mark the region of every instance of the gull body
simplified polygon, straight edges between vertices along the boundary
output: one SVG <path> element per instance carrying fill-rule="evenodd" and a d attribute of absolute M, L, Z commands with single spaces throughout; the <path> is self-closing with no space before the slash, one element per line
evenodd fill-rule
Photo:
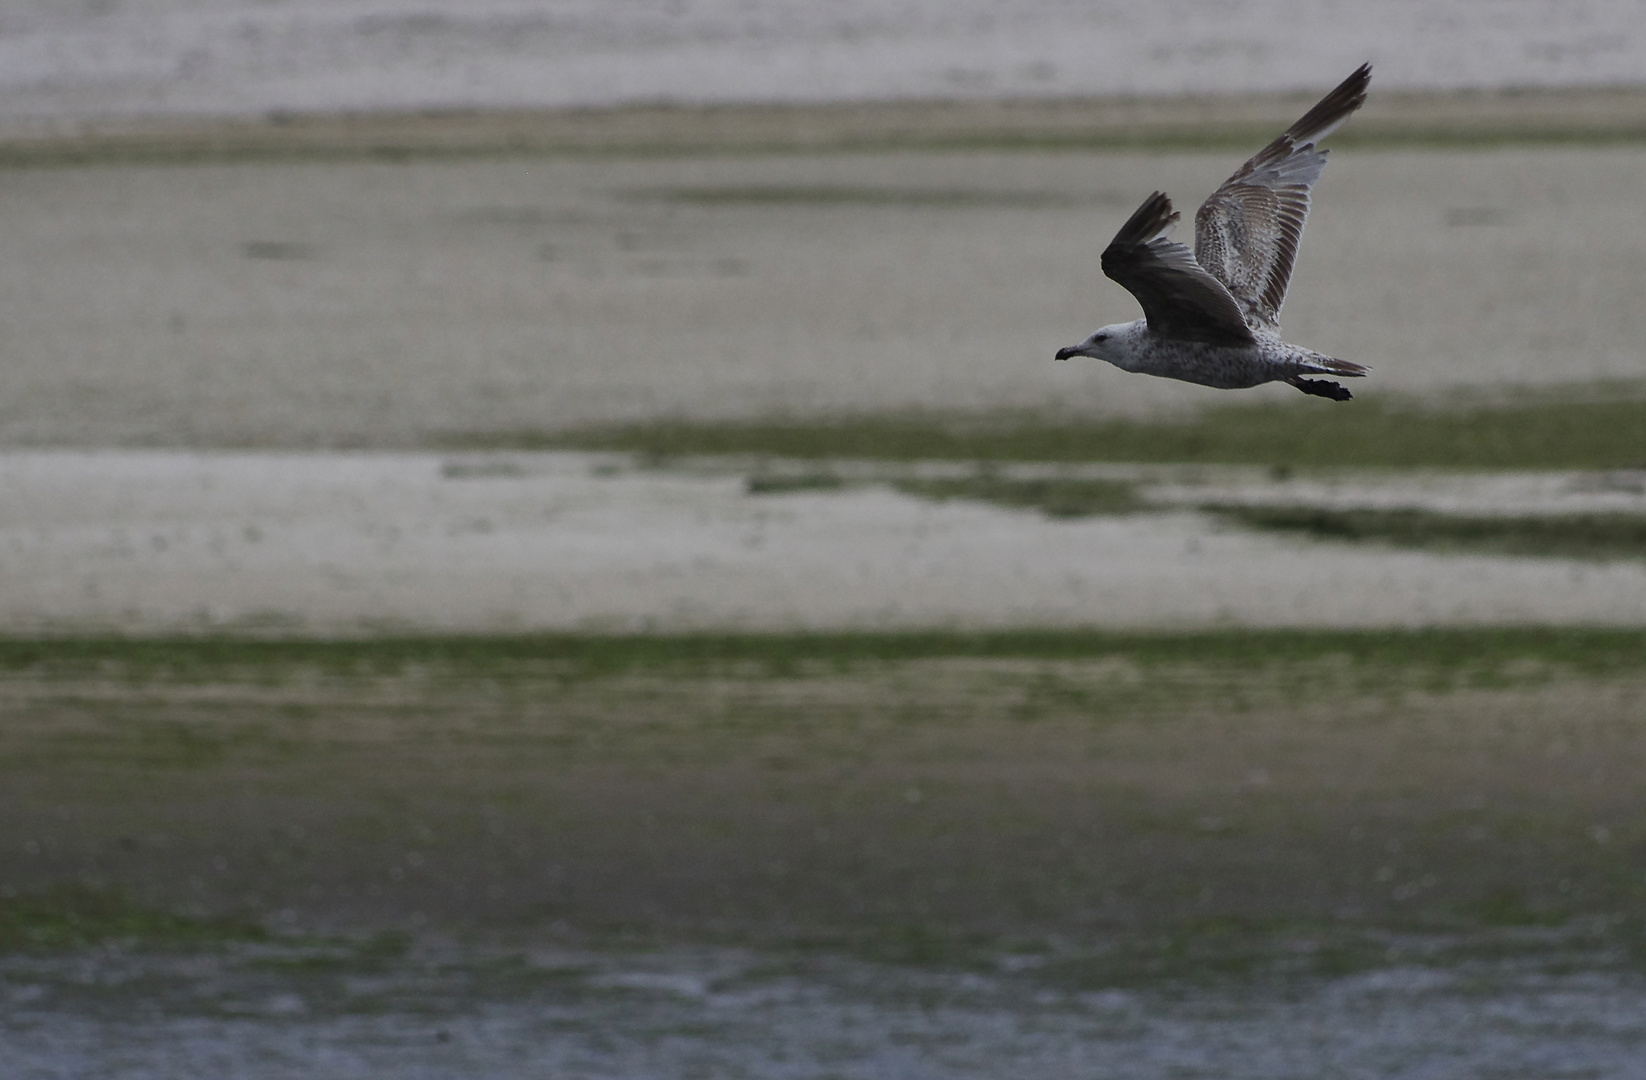
<path fill-rule="evenodd" d="M 1164 192 L 1153 193 L 1121 228 L 1101 257 L 1103 272 L 1132 292 L 1144 309 L 1144 319 L 1102 327 L 1079 344 L 1057 351 L 1059 361 L 1081 356 L 1104 360 L 1125 371 L 1166 377 L 1217 388 L 1239 389 L 1279 380 L 1315 396 L 1347 401 L 1352 395 L 1341 384 L 1309 376 L 1363 377 L 1368 369 L 1282 340 L 1279 317 L 1309 205 L 1310 189 L 1321 173 L 1328 153 L 1315 145 L 1363 104 L 1371 66 L 1363 65 L 1284 133 L 1237 170 L 1197 211 L 1195 251 L 1165 236 L 1179 217 Z"/>
<path fill-rule="evenodd" d="M 1058 351 L 1058 360 L 1077 355 L 1101 359 L 1124 371 L 1167 377 L 1220 389 L 1243 389 L 1274 381 L 1292 381 L 1307 375 L 1322 374 L 1359 377 L 1366 369 L 1284 341 L 1279 335 L 1259 329 L 1253 331 L 1253 345 L 1221 345 L 1165 339 L 1151 331 L 1145 318 L 1131 322 L 1104 326 L 1073 348 Z M 1308 392 L 1337 397 L 1322 387 L 1304 388 Z M 1338 387 L 1345 401 L 1350 396 L 1348 390 Z"/>

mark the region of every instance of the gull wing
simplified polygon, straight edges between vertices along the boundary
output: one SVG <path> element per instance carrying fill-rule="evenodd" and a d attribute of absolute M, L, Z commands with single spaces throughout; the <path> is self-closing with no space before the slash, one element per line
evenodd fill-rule
<path fill-rule="evenodd" d="M 1320 176 L 1328 153 L 1315 145 L 1334 130 L 1364 103 L 1372 67 L 1365 63 L 1292 126 L 1237 170 L 1199 209 L 1195 218 L 1195 256 L 1200 265 L 1229 289 L 1250 325 L 1277 329 L 1279 317 L 1310 203 L 1310 189 Z"/>
<path fill-rule="evenodd" d="M 1255 339 L 1242 316 L 1242 310 L 1226 287 L 1203 269 L 1187 247 L 1166 238 L 1164 234 L 1179 218 L 1166 194 L 1156 191 L 1125 223 L 1101 255 L 1103 273 L 1129 290 L 1143 307 L 1150 330 L 1166 338 L 1217 345 L 1252 345 Z"/>

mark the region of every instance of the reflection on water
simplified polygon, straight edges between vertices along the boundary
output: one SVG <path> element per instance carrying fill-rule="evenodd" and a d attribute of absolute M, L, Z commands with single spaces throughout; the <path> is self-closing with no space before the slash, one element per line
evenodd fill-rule
<path fill-rule="evenodd" d="M 0 1074 L 13 1078 L 80 1076 L 135 1078 L 338 1076 L 361 1077 L 956 1077 L 960 1076 L 1312 1078 L 1322 1076 L 1638 1076 L 1646 1039 L 1646 980 L 1585 961 L 1589 974 L 1544 962 L 1498 962 L 1439 968 L 1407 964 L 1338 979 L 1270 986 L 1071 990 L 1013 963 L 962 973 L 895 968 L 837 959 L 716 950 L 597 954 L 574 952 L 503 954 L 420 949 L 386 960 L 262 948 L 218 956 L 94 955 L 0 960 Z"/>

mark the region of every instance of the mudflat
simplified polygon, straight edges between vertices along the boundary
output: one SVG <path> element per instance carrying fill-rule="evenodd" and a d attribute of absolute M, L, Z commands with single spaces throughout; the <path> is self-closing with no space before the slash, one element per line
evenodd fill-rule
<path fill-rule="evenodd" d="M 1000 1076 L 1032 1064 L 1051 1077 L 1207 1071 L 1236 1078 L 1311 1077 L 1326 1067 L 1414 1074 L 1436 1058 L 1510 1075 L 1554 1062 L 1617 1078 L 1633 1075 L 1641 1036 L 1645 645 L 1637 631 L 1239 632 L 1143 637 L 1072 633 L 469 638 L 318 642 L 69 640 L 0 643 L 0 1066 L 20 1075 L 213 1076 L 280 1077 L 319 1061 L 364 1075 L 564 1075 Z"/>
<path fill-rule="evenodd" d="M 386 161 L 280 159 L 192 165 L 119 162 L 0 169 L 0 218 L 12 255 L 0 273 L 6 308 L 8 389 L 0 409 L 0 442 L 11 445 L 250 447 L 411 447 L 625 419 L 839 414 L 916 407 L 944 410 L 1055 409 L 1083 414 L 1134 415 L 1225 402 L 1219 392 L 1126 375 L 1101 364 L 1054 364 L 1051 353 L 1103 323 L 1135 317 L 1135 301 L 1097 271 L 1096 254 L 1140 198 L 1162 187 L 1190 211 L 1244 156 L 1223 147 L 1214 151 L 1036 150 L 527 155 Z M 1289 338 L 1373 368 L 1356 392 L 1475 395 L 1507 386 L 1639 379 L 1646 322 L 1634 289 L 1646 268 L 1646 215 L 1636 195 L 1646 150 L 1631 144 L 1340 148 L 1321 183 L 1284 316 Z M 1277 401 L 1294 391 L 1270 388 L 1248 396 Z"/>
<path fill-rule="evenodd" d="M 1281 961 L 1295 936 L 1325 944 L 1383 930 L 1468 933 L 1602 921 L 1608 941 L 1627 940 L 1641 894 L 1643 656 L 1638 630 L 1461 630 L 1417 632 L 1233 631 L 1133 638 L 1091 633 L 396 639 L 349 643 L 67 641 L 5 645 L 4 789 L 0 875 L 11 898 L 59 883 L 118 891 L 143 908 L 334 931 L 400 928 L 586 941 L 614 933 L 769 945 L 807 941 L 934 962 L 1061 938 L 1096 945 L 1151 934 L 1216 932 L 1251 963 Z M 1096 981 L 1136 978 L 1167 958 L 1138 955 L 1092 971 Z"/>
<path fill-rule="evenodd" d="M 1095 266 L 1099 248 L 1141 197 L 1163 186 L 1189 210 L 1248 153 L 1180 110 L 1136 129 L 1047 106 L 1029 147 L 978 127 L 1027 111 L 727 112 L 560 116 L 559 143 L 515 140 L 517 118 L 401 118 L 362 142 L 357 121 L 283 117 L 250 133 L 92 133 L 0 147 L 7 377 L 0 413 L 4 620 L 0 670 L 0 1070 L 20 1075 L 275 1076 L 325 1063 L 362 1075 L 1019 1075 L 1414 1075 L 1441 1058 L 1477 1073 L 1634 1075 L 1640 1042 L 1643 726 L 1640 403 L 1640 94 L 1595 92 L 1544 108 L 1536 142 L 1511 100 L 1496 128 L 1368 115 L 1327 169 L 1285 315 L 1289 337 L 1375 369 L 1345 407 L 1271 388 L 1241 397 L 1050 360 L 1055 349 L 1137 309 Z"/>

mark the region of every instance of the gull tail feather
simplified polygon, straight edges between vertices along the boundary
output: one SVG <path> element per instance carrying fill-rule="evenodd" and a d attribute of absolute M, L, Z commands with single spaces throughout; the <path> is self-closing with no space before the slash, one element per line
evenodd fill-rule
<path fill-rule="evenodd" d="M 1300 365 L 1300 370 L 1305 373 L 1316 374 L 1329 374 L 1341 377 L 1363 377 L 1369 373 L 1369 368 L 1364 365 L 1316 353 L 1312 353 Z"/>

